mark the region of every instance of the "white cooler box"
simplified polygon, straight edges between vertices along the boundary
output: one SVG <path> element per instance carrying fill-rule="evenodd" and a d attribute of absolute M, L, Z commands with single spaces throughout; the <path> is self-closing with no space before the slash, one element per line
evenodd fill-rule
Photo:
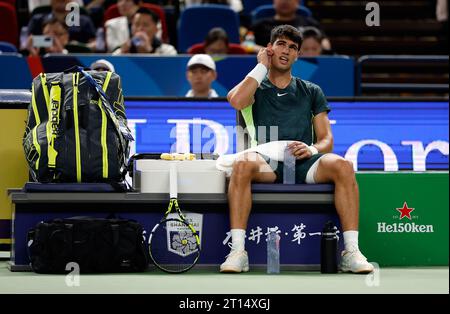
<path fill-rule="evenodd" d="M 146 159 L 134 160 L 133 188 L 142 193 L 169 193 L 169 164 L 176 163 L 177 167 L 178 193 L 182 194 L 187 193 L 203 193 L 201 194 L 225 193 L 225 185 L 226 180 L 225 173 L 215 168 L 216 160 L 171 161 Z"/>

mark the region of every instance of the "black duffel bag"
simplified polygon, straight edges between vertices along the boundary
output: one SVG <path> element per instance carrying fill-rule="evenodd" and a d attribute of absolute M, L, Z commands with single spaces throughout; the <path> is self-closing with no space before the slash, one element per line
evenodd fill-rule
<path fill-rule="evenodd" d="M 136 221 L 124 219 L 105 219 L 86 217 L 74 217 L 63 219 L 57 219 L 39 223 L 28 232 L 28 252 L 33 271 L 40 273 L 67 273 L 72 269 L 66 270 L 67 264 L 73 262 L 78 263 L 80 273 L 125 272 L 141 272 L 147 269 L 149 261 L 147 246 L 142 226 Z"/>

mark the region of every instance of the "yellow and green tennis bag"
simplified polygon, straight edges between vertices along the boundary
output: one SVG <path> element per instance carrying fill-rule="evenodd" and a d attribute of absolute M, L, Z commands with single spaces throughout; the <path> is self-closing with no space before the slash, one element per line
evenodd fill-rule
<path fill-rule="evenodd" d="M 108 72 L 87 71 L 79 66 L 69 72 L 41 74 L 34 79 L 32 85 L 32 99 L 28 109 L 28 116 L 23 144 L 31 175 L 35 181 L 42 182 L 118 182 L 122 181 L 126 172 L 126 164 L 129 152 L 129 143 L 134 139 L 127 125 L 120 77 L 116 73 Z"/>

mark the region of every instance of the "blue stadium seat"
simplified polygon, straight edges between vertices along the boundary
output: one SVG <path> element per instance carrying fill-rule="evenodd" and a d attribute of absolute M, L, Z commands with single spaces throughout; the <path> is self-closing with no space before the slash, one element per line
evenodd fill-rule
<path fill-rule="evenodd" d="M 230 42 L 235 43 L 239 43 L 239 19 L 237 13 L 228 7 L 221 5 L 208 5 L 197 5 L 186 8 L 181 14 L 178 26 L 178 51 L 181 53 L 186 53 L 189 47 L 200 42 L 203 42 L 205 37 L 211 28 L 218 27 L 222 27 L 227 32 Z"/>
<path fill-rule="evenodd" d="M 12 44 L 7 42 L 0 41 L 0 52 L 11 52 L 13 53 L 17 52 L 17 48 Z"/>
<path fill-rule="evenodd" d="M 273 6 L 274 5 L 263 5 L 258 7 L 251 12 L 251 16 L 252 24 L 253 24 L 258 20 L 265 18 L 272 17 L 275 15 L 275 10 Z M 307 17 L 312 16 L 312 12 L 307 7 L 300 5 L 297 9 L 297 14 L 303 16 Z"/>
<path fill-rule="evenodd" d="M 30 69 L 27 62 L 27 59 L 21 55 L 17 53 L 0 53 L 0 68 L 2 72 L 0 76 L 0 89 L 30 89 L 32 80 Z"/>
<path fill-rule="evenodd" d="M 242 12 L 246 15 L 250 15 L 253 10 L 262 5 L 271 5 L 273 4 L 273 0 L 242 0 L 243 7 L 243 11 Z"/>

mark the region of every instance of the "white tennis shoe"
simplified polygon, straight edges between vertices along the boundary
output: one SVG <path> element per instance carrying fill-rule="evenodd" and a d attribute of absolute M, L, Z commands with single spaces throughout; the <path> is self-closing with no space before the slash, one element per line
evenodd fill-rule
<path fill-rule="evenodd" d="M 231 251 L 226 257 L 226 258 L 225 262 L 220 265 L 220 272 L 227 273 L 233 273 L 248 272 L 249 270 L 249 264 L 248 255 L 246 251 L 244 250 L 231 250 Z"/>
<path fill-rule="evenodd" d="M 359 250 L 349 251 L 343 250 L 341 256 L 341 270 L 344 272 L 349 272 L 361 274 L 371 273 L 374 269 L 374 266 L 367 261 L 367 259 Z"/>

